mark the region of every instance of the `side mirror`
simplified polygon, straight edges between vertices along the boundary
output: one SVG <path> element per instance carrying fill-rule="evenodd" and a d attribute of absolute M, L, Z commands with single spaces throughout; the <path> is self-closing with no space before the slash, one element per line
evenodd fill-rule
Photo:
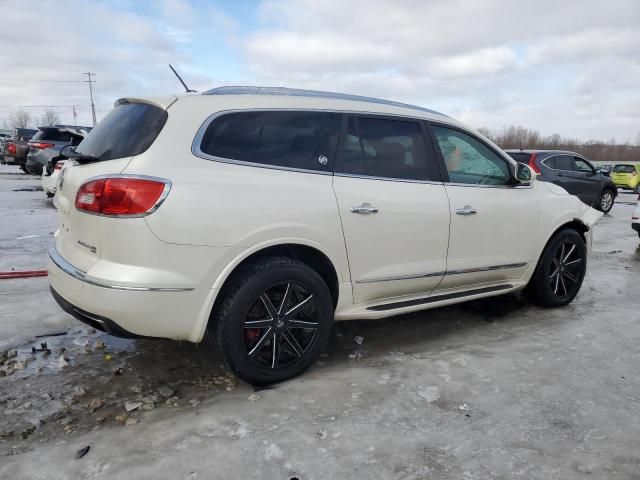
<path fill-rule="evenodd" d="M 532 170 L 528 165 L 521 163 L 517 163 L 515 175 L 516 180 L 519 185 L 528 185 L 532 182 L 535 177 L 535 175 Z"/>
<path fill-rule="evenodd" d="M 65 160 L 73 157 L 73 153 L 75 152 L 75 148 L 71 145 L 66 145 L 61 149 L 60 154 L 60 155 L 64 161 Z"/>

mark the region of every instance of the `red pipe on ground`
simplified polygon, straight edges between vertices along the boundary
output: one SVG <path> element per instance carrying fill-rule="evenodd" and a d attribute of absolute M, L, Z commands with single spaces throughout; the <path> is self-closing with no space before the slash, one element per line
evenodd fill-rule
<path fill-rule="evenodd" d="M 28 271 L 18 271 L 0 272 L 0 280 L 5 279 L 32 278 L 33 277 L 43 277 L 48 275 L 47 270 L 32 270 Z"/>

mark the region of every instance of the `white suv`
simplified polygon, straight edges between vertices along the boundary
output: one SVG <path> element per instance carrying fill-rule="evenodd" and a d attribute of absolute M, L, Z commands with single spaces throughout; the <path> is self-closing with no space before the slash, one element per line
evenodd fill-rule
<path fill-rule="evenodd" d="M 567 305 L 577 294 L 584 276 L 591 227 L 601 215 L 556 185 L 535 181 L 529 166 L 519 165 L 488 140 L 449 117 L 427 109 L 372 98 L 280 88 L 222 87 L 201 94 L 149 99 L 122 98 L 70 156 L 60 178 L 55 202 L 61 219 L 54 246 L 50 251 L 49 274 L 52 293 L 62 308 L 84 322 L 115 335 L 150 336 L 197 342 L 209 337 L 238 376 L 252 384 L 268 384 L 295 376 L 310 366 L 326 344 L 334 320 L 380 318 L 524 289 L 535 302 L 548 307 Z"/>

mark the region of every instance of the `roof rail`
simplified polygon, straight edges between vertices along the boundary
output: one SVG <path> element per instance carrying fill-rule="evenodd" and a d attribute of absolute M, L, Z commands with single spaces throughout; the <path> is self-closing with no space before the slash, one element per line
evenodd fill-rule
<path fill-rule="evenodd" d="M 413 105 L 371 97 L 340 93 L 282 87 L 239 86 L 222 86 L 203 92 L 203 95 L 276 95 L 289 96 L 312 97 L 356 101 L 386 105 L 422 111 L 440 115 L 447 116 L 439 112 L 429 109 Z"/>

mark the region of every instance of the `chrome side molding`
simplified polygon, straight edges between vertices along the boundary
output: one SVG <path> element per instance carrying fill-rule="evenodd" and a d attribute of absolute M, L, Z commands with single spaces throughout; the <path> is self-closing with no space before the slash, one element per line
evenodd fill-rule
<path fill-rule="evenodd" d="M 171 292 L 193 291 L 196 288 L 183 287 L 185 288 L 161 287 L 137 287 L 113 284 L 89 278 L 86 273 L 76 268 L 61 256 L 54 245 L 49 250 L 48 254 L 52 262 L 64 272 L 74 278 L 78 280 L 91 285 L 109 289 L 133 291 Z"/>

